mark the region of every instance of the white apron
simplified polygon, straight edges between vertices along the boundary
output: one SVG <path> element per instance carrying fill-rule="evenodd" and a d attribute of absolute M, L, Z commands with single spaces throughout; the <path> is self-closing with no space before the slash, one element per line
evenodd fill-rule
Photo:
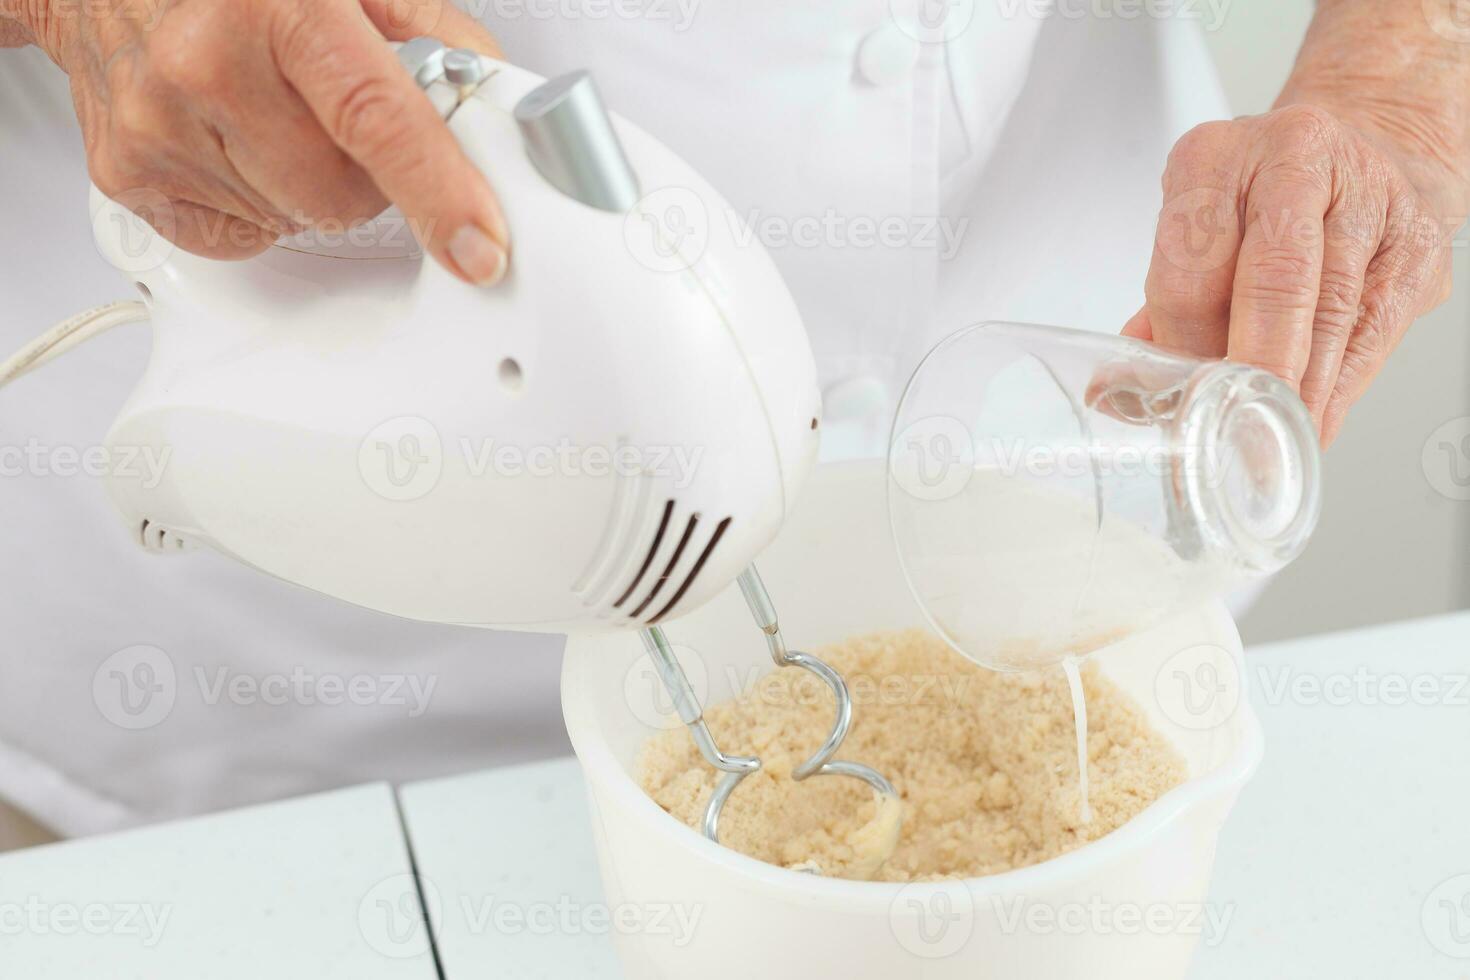
<path fill-rule="evenodd" d="M 1191 125 L 1227 114 L 1196 21 L 1081 17 L 1077 6 L 1039 18 L 1030 3 L 987 0 L 948 8 L 967 22 L 944 44 L 920 45 L 891 19 L 886 0 L 705 0 L 686 21 L 673 0 L 631 18 L 620 4 L 568 8 L 566 0 L 496 0 L 484 17 L 513 60 L 543 74 L 592 68 L 608 104 L 657 135 L 707 176 L 774 255 L 804 312 L 825 390 L 824 455 L 875 452 L 903 377 L 930 343 L 964 323 L 1001 318 L 1115 330 L 1140 305 L 1166 152 Z M 157 558 L 132 545 L 96 480 L 73 458 L 98 445 L 147 358 L 148 330 L 140 324 L 104 336 L 0 392 L 0 796 L 66 834 L 81 834 L 371 779 L 414 779 L 567 752 L 556 694 L 560 639 L 406 623 L 305 592 L 205 552 Z M 0 351 L 9 352 L 58 319 L 129 292 L 90 244 L 84 161 L 63 77 L 36 51 L 0 51 Z"/>

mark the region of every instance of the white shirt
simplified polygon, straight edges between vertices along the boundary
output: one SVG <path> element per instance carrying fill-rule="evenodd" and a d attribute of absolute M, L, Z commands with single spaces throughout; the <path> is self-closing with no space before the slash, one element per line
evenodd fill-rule
<path fill-rule="evenodd" d="M 685 7 L 663 0 L 631 18 L 621 4 L 579 5 L 497 2 L 487 18 L 512 60 L 544 75 L 590 67 L 609 105 L 659 137 L 709 178 L 775 257 L 804 313 L 825 391 L 824 456 L 873 451 L 907 372 L 934 341 L 964 324 L 999 318 L 1115 330 L 1141 305 L 1165 155 L 1175 139 L 1195 123 L 1227 114 L 1196 21 L 1083 15 L 1077 4 L 1037 17 L 1034 3 L 951 4 L 965 22 L 944 44 L 920 44 L 894 22 L 885 0 L 830 4 L 806 0 L 747 0 Z M 308 593 L 208 553 L 153 557 L 132 544 L 96 478 L 72 473 L 85 449 L 98 445 L 147 358 L 147 327 L 120 328 L 0 391 L 0 625 L 0 795 L 66 834 L 84 833 L 371 779 L 419 778 L 567 751 L 556 694 L 560 639 L 407 623 Z M 85 164 L 63 78 L 38 51 L 0 52 L 0 181 L 4 207 L 0 352 L 10 352 L 50 324 L 87 306 L 128 296 L 127 284 L 95 253 L 88 224 Z"/>

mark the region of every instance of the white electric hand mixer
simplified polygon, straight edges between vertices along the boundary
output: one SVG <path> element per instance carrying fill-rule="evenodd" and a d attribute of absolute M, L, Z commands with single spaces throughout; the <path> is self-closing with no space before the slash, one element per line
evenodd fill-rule
<path fill-rule="evenodd" d="M 866 766 L 833 760 L 851 722 L 851 700 L 841 676 L 814 657 L 785 649 L 774 607 L 751 561 L 774 537 L 815 458 L 820 407 L 813 360 L 794 302 L 762 247 L 734 239 L 723 199 L 681 160 L 638 128 L 608 116 L 585 72 L 546 81 L 522 70 L 423 37 L 399 48 L 400 59 L 428 94 L 472 161 L 495 182 L 514 236 L 514 261 L 508 279 L 492 290 L 465 285 L 424 255 L 385 218 L 337 247 L 286 241 L 248 263 L 218 263 L 175 250 L 127 208 L 94 192 L 94 228 L 105 256 L 138 283 L 153 322 L 154 348 L 147 372 L 110 432 L 109 444 L 168 454 L 162 482 L 112 477 L 110 493 L 144 546 L 165 551 L 203 543 L 282 579 L 373 609 L 425 621 L 535 631 L 637 630 L 705 760 L 726 774 L 708 805 L 703 831 L 715 840 L 724 801 L 760 760 L 721 753 L 702 716 L 702 709 L 659 624 L 708 600 L 736 579 L 776 663 L 817 673 L 835 694 L 837 721 L 823 747 L 793 773 L 851 775 L 892 796 L 889 781 Z M 503 473 L 487 463 L 508 446 L 523 460 L 554 446 L 562 462 L 548 471 Z M 673 449 L 697 460 L 690 473 L 667 465 Z"/>

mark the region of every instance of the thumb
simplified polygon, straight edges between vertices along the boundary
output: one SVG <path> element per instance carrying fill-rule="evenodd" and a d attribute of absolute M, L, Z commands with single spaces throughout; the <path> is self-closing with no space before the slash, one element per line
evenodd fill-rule
<path fill-rule="evenodd" d="M 501 208 L 486 178 L 467 157 L 434 108 L 375 31 L 350 12 L 358 0 L 316 0 L 301 7 L 291 28 L 278 34 L 273 45 L 282 75 L 295 87 L 332 140 L 367 172 L 379 189 L 413 221 L 417 236 L 436 260 L 468 282 L 489 286 L 504 276 L 509 262 L 509 234 Z"/>
<path fill-rule="evenodd" d="M 498 60 L 504 60 L 503 52 L 496 38 L 476 20 L 456 7 L 448 0 L 362 0 L 363 11 L 377 30 L 389 41 L 404 41 L 423 36 L 433 37 L 452 47 L 469 49 Z"/>

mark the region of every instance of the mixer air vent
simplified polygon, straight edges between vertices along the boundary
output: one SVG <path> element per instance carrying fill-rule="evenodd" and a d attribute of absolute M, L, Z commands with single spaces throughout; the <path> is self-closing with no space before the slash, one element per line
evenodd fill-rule
<path fill-rule="evenodd" d="M 188 543 L 186 539 L 162 525 L 145 518 L 140 521 L 138 532 L 140 544 L 146 551 L 168 553 L 186 550 Z"/>
<path fill-rule="evenodd" d="M 660 622 L 678 604 L 693 584 L 731 523 L 732 518 L 726 516 L 717 526 L 703 550 L 682 583 L 667 604 L 662 607 L 654 617 L 648 621 L 650 625 Z"/>
<path fill-rule="evenodd" d="M 651 545 L 631 583 L 614 603 L 613 608 L 620 609 L 627 601 L 642 581 L 650 568 L 666 534 L 675 503 L 671 498 L 664 506 L 661 519 Z"/>
<path fill-rule="evenodd" d="M 654 582 L 651 589 L 641 603 L 632 611 L 631 616 L 636 619 L 641 617 L 662 590 L 680 561 L 699 522 L 699 516 L 697 513 L 690 516 L 672 555 L 661 573 Z"/>
<path fill-rule="evenodd" d="M 632 619 L 641 619 L 665 591 L 700 528 L 701 517 L 695 512 L 685 522 L 672 552 L 638 604 L 627 615 Z M 688 592 L 731 523 L 732 518 L 726 517 L 717 524 L 681 583 L 667 600 L 647 621 L 650 625 L 659 622 L 671 612 Z M 612 606 L 620 610 L 637 592 L 655 566 L 657 556 L 671 529 L 675 501 L 670 500 L 665 503 L 658 527 L 648 551 L 632 581 Z"/>

